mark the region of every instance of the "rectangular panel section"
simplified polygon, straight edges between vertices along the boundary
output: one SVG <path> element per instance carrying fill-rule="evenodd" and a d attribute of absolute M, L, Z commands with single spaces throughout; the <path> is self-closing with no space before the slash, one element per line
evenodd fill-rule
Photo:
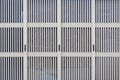
<path fill-rule="evenodd" d="M 92 74 L 91 69 L 92 69 L 91 58 L 89 57 L 62 57 L 62 63 L 61 61 L 62 65 L 61 64 L 62 68 L 61 67 L 62 70 L 62 74 L 61 72 L 62 78 L 62 80 L 92 80 L 91 75 L 92 77 Z"/>
<path fill-rule="evenodd" d="M 23 77 L 24 73 L 23 72 L 23 57 L 0 57 L 0 80 L 24 80 Z"/>
<path fill-rule="evenodd" d="M 96 57 L 95 60 L 96 60 L 95 63 L 95 80 L 120 80 L 120 58 L 118 57 Z"/>
<path fill-rule="evenodd" d="M 28 76 L 28 80 L 57 80 L 57 57 L 28 57 L 28 70 L 27 68 L 28 74 L 27 73 Z"/>
<path fill-rule="evenodd" d="M 0 52 L 23 52 L 23 28 L 13 28 L 7 27 L 9 28 L 0 28 Z"/>
<path fill-rule="evenodd" d="M 28 31 L 27 38 L 27 45 L 28 43 L 27 50 L 29 52 L 57 52 L 57 27 L 30 27 L 26 30 L 28 30 L 27 33 Z"/>
<path fill-rule="evenodd" d="M 95 21 L 98 23 L 109 23 L 120 22 L 119 15 L 120 17 L 120 0 L 95 0 Z"/>
<path fill-rule="evenodd" d="M 27 0 L 28 8 L 27 6 L 28 10 L 28 22 L 44 22 L 42 23 L 46 22 L 50 22 L 48 23 L 53 22 L 57 22 L 57 0 Z"/>
<path fill-rule="evenodd" d="M 78 23 L 76 22 L 86 23 L 90 23 L 91 21 L 91 0 L 61 0 L 61 5 L 62 3 L 61 7 L 62 17 L 61 15 L 62 19 L 62 22 L 68 23 L 69 22 L 74 22 Z"/>
<path fill-rule="evenodd" d="M 0 23 L 18 23 L 23 22 L 23 0 L 0 0 Z"/>
<path fill-rule="evenodd" d="M 112 28 L 108 27 L 103 27 L 99 28 L 95 28 L 95 51 L 98 52 L 119 52 L 120 50 L 120 28 L 112 27 L 114 28 L 110 27 Z"/>
<path fill-rule="evenodd" d="M 91 34 L 91 28 L 85 27 L 80 28 L 82 27 L 62 27 L 61 38 L 61 48 L 62 52 L 91 52 L 91 37 L 92 39 Z"/>

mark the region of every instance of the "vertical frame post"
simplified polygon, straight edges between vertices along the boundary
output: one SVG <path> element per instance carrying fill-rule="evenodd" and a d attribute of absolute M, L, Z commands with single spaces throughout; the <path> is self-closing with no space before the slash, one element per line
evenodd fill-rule
<path fill-rule="evenodd" d="M 24 28 L 23 26 L 24 38 L 24 80 L 27 80 L 27 0 L 23 0 L 23 20 Z"/>
<path fill-rule="evenodd" d="M 95 45 L 94 47 L 95 43 L 95 0 L 91 0 L 92 2 L 91 6 L 92 5 L 91 9 L 92 7 L 91 11 L 92 10 L 92 80 L 95 80 L 95 50 L 93 50 L 93 47 L 95 49 Z"/>
<path fill-rule="evenodd" d="M 57 0 L 57 22 L 58 26 L 57 24 L 58 34 L 58 48 L 60 48 L 60 50 L 58 50 L 58 64 L 57 62 L 58 70 L 58 80 L 61 80 L 61 0 Z"/>

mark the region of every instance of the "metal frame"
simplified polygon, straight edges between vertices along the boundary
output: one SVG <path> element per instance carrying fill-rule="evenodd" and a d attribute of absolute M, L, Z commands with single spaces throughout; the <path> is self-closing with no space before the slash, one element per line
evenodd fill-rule
<path fill-rule="evenodd" d="M 23 0 L 23 7 L 24 17 L 23 18 L 24 28 L 23 33 L 24 31 L 24 49 L 27 47 L 27 0 Z M 24 50 L 24 69 L 23 68 L 24 72 L 24 80 L 27 80 L 27 50 Z"/>
<path fill-rule="evenodd" d="M 92 29 L 92 43 L 91 47 L 93 48 L 93 46 L 95 43 L 95 27 L 120 27 L 120 23 L 95 23 L 95 0 L 92 0 L 92 23 L 61 23 L 61 0 L 58 0 L 57 3 L 57 8 L 58 6 L 57 13 L 57 23 L 27 23 L 27 0 L 23 0 L 24 2 L 23 1 L 24 7 L 23 5 L 24 12 L 23 10 L 24 14 L 24 18 L 23 16 L 24 20 L 23 19 L 24 23 L 0 23 L 0 27 L 23 27 L 24 29 L 24 50 L 27 47 L 27 29 L 28 25 L 30 27 L 56 27 L 58 28 L 58 47 L 60 47 L 59 45 L 61 45 L 61 28 L 62 26 L 67 27 L 91 27 Z M 56 56 L 58 60 L 58 64 L 57 62 L 58 68 L 58 80 L 61 80 L 61 57 L 65 56 L 70 57 L 78 57 L 76 56 L 85 57 L 92 57 L 92 80 L 95 80 L 95 57 L 120 57 L 120 54 L 118 53 L 94 53 L 96 52 L 92 50 L 92 52 L 88 53 L 71 52 L 64 52 L 58 51 L 57 53 L 47 52 L 27 52 L 27 50 L 25 50 L 26 51 L 20 53 L 14 52 L 2 52 L 0 53 L 0 57 L 24 57 L 24 80 L 27 80 L 27 57 L 30 56 L 35 56 L 48 57 L 52 57 Z"/>
<path fill-rule="evenodd" d="M 70 26 L 75 27 L 91 27 L 92 25 L 92 23 L 62 23 L 61 25 L 65 27 L 72 27 Z"/>
<path fill-rule="evenodd" d="M 0 27 L 24 27 L 24 24 L 22 23 L 0 23 Z"/>
<path fill-rule="evenodd" d="M 57 9 L 58 7 L 57 12 L 57 18 L 58 26 L 57 24 L 58 30 L 58 47 L 60 47 L 61 43 L 61 0 L 58 0 L 57 3 Z M 58 71 L 58 79 L 56 80 L 61 80 L 61 53 L 58 49 L 58 61 L 57 59 L 58 63 L 57 61 Z"/>
<path fill-rule="evenodd" d="M 57 23 L 28 23 L 28 27 L 57 27 Z"/>
<path fill-rule="evenodd" d="M 95 80 L 95 51 L 93 51 L 93 45 L 95 45 L 95 0 L 92 0 L 92 5 L 91 3 L 92 7 L 91 5 L 92 10 L 91 8 L 92 12 L 92 47 L 91 45 L 92 49 L 92 80 Z"/>
<path fill-rule="evenodd" d="M 120 23 L 95 23 L 95 27 L 120 27 Z"/>

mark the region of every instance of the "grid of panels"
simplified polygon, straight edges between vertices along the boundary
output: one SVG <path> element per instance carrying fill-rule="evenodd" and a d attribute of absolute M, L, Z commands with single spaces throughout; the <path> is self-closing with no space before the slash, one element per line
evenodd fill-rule
<path fill-rule="evenodd" d="M 120 65 L 119 56 L 120 46 L 119 48 L 120 44 L 120 39 L 119 34 L 120 36 L 120 30 L 119 26 L 116 27 L 117 26 L 112 26 L 116 23 L 119 25 L 120 19 L 120 10 L 119 5 L 120 7 L 120 1 L 118 0 L 95 0 L 95 23 L 101 23 L 102 25 L 101 27 L 99 24 L 99 27 L 95 26 L 95 54 L 99 53 L 102 55 L 100 56 L 95 57 L 95 80 L 118 80 L 120 79 L 119 75 L 120 77 Z M 104 56 L 104 54 L 107 54 L 105 53 L 109 53 L 106 55 L 107 57 Z M 118 53 L 118 56 L 117 54 L 115 58 L 115 53 Z M 111 57 L 110 54 L 113 54 Z M 113 24 L 113 25 L 109 25 L 112 24 Z M 101 57 L 102 56 L 104 57 Z"/>
<path fill-rule="evenodd" d="M 120 7 L 119 9 L 120 3 L 120 1 L 118 0 L 95 0 L 95 22 L 97 23 L 101 23 L 102 25 L 103 26 L 95 27 L 95 54 L 99 53 L 102 55 L 101 56 L 100 56 L 95 57 L 95 80 L 118 80 L 120 79 L 119 75 L 120 77 L 120 66 L 119 55 L 115 57 L 115 53 L 118 53 L 119 54 L 120 49 L 119 45 L 120 47 L 120 36 L 119 38 L 120 32 L 120 28 L 115 26 L 109 25 L 112 24 L 119 23 L 120 21 L 120 17 L 119 12 L 120 14 Z M 107 57 L 104 56 L 103 55 L 105 54 L 108 53 Z M 104 27 L 104 23 L 108 23 L 107 27 L 106 24 Z M 109 54 L 113 54 L 111 57 Z M 102 56 L 103 56 L 104 57 L 100 57 Z"/>
<path fill-rule="evenodd" d="M 24 25 L 29 28 L 26 30 L 23 28 L 19 28 L 22 29 L 21 33 L 17 32 L 16 33 L 15 27 L 10 30 L 8 29 L 10 28 L 0 28 L 1 29 L 0 36 L 2 36 L 2 38 L 0 38 L 2 46 L 0 47 L 1 53 L 6 52 L 24 52 L 24 54 L 29 54 L 30 52 L 34 53 L 37 52 L 39 53 L 44 52 L 48 52 L 47 55 L 51 52 L 56 52 L 59 54 L 61 54 L 61 52 L 68 52 L 67 54 L 76 52 L 80 53 L 75 56 L 80 56 L 79 54 L 88 52 L 92 52 L 89 54 L 93 54 L 94 52 L 92 49 L 92 38 L 94 34 L 92 34 L 92 27 L 96 28 L 95 29 L 95 47 L 96 53 L 99 52 L 106 53 L 104 52 L 109 52 L 113 54 L 115 53 L 113 52 L 119 52 L 119 29 L 114 26 L 109 31 L 109 27 L 105 28 L 101 28 L 105 26 L 103 26 L 99 28 L 93 26 L 85 27 L 80 28 L 82 27 L 71 26 L 67 27 L 61 26 L 61 31 L 61 36 L 57 36 L 59 32 L 58 31 L 60 28 L 56 27 L 49 27 L 43 26 L 45 27 L 36 26 L 28 27 L 27 23 Z M 23 15 L 25 13 L 23 4 L 23 0 L 0 0 L 0 23 L 22 23 L 24 18 L 27 18 L 27 22 L 33 24 L 36 23 L 43 23 L 43 24 L 60 22 L 65 23 L 74 23 L 72 24 L 79 23 L 92 23 L 93 18 L 91 13 L 93 13 L 91 7 L 93 5 L 92 2 L 95 1 L 95 22 L 100 23 L 112 23 L 116 22 L 117 24 L 120 20 L 119 19 L 120 8 L 119 10 L 120 1 L 118 0 L 64 0 L 59 0 L 62 2 L 58 8 L 58 0 L 27 0 L 27 12 L 26 17 L 25 15 L 23 19 Z M 106 70 L 107 68 L 102 66 L 107 66 L 107 64 L 106 60 L 109 60 L 107 59 L 95 59 L 95 65 L 96 67 L 99 61 L 103 61 L 99 65 L 103 65 L 101 66 L 101 71 L 97 71 L 97 67 L 96 68 L 96 73 L 97 74 L 93 75 L 92 72 L 94 61 L 92 61 L 93 57 L 64 57 L 64 55 L 58 55 L 57 57 L 45 57 L 47 56 L 42 57 L 39 54 L 37 57 L 33 57 L 34 55 L 33 53 L 32 57 L 30 57 L 24 56 L 24 62 L 27 58 L 27 68 L 22 66 L 22 70 L 25 68 L 28 70 L 27 74 L 20 75 L 24 72 L 20 72 L 20 74 L 19 74 L 13 77 L 13 75 L 7 76 L 9 73 L 5 73 L 5 76 L 1 75 L 0 76 L 1 80 L 3 80 L 9 78 L 13 80 L 17 77 L 18 80 L 24 80 L 23 77 L 27 76 L 28 80 L 39 80 L 37 79 L 44 80 L 58 80 L 62 80 L 57 77 L 59 76 L 63 78 L 61 79 L 68 80 L 72 80 L 70 79 L 79 80 L 90 80 L 94 79 L 93 76 L 97 80 L 99 79 L 103 80 L 105 79 L 118 80 L 118 74 L 120 74 L 116 72 L 116 70 L 120 70 L 117 63 L 120 60 L 116 57 L 113 58 L 113 59 L 109 57 L 110 61 L 107 62 L 113 61 L 109 64 L 113 64 L 111 68 L 108 69 L 110 70 Z M 6 63 L 3 64 L 7 67 L 3 68 L 7 71 L 9 71 L 9 68 L 7 66 L 9 62 L 9 59 L 12 60 L 11 57 L 0 57 L 2 58 L 6 58 Z M 12 44 L 10 50 L 8 49 L 10 48 L 3 48 L 3 46 L 10 45 L 5 43 L 7 43 L 9 38 Z M 21 47 L 15 47 L 17 42 L 16 41 L 17 39 L 18 43 L 22 41 L 22 51 L 19 51 Z M 23 51 L 24 40 L 25 40 L 27 39 L 27 51 Z M 58 61 L 62 62 L 61 63 L 61 71 L 58 70 L 58 65 L 59 67 Z M 26 39 L 23 40 L 23 37 L 26 34 L 23 34 L 23 30 L 27 33 Z M 57 15 L 57 13 L 59 8 L 60 7 L 61 7 L 60 13 L 61 12 L 60 16 Z M 109 75 L 106 73 L 111 70 L 112 71 L 114 72 Z M 58 38 L 62 39 L 60 44 L 58 44 Z M 14 36 L 18 34 L 23 36 L 22 38 L 18 36 Z M 61 21 L 57 21 L 57 20 L 61 16 Z M 15 66 L 9 66 L 12 70 Z M 53 65 L 49 69 L 48 65 Z M 99 75 L 99 73 L 103 73 L 104 75 Z M 61 50 L 57 51 L 61 46 Z M 60 71 L 61 75 L 57 75 Z M 108 34 L 111 39 L 108 39 Z M 12 35 L 14 32 L 14 30 L 16 34 Z M 108 76 L 111 76 L 112 74 L 112 78 L 108 77 Z M 62 60 L 58 60 L 60 57 Z M 19 58 L 17 61 L 21 61 Z M 9 36 L 7 33 L 10 32 Z M 47 45 L 52 45 L 48 47 Z M 67 47 L 69 46 L 67 45 L 73 45 L 71 46 Z M 107 46 L 109 45 L 114 45 L 112 46 Z M 11 73 L 14 73 L 14 71 L 12 72 Z M 1 24 L 0 27 L 2 27 Z M 47 33 L 50 32 L 50 34 Z M 80 35 L 80 37 L 77 36 Z M 103 38 L 102 40 L 100 39 Z M 109 42 L 110 44 L 107 43 Z M 71 48 L 68 47 L 73 47 Z M 43 68 L 41 69 L 38 68 Z M 106 74 L 108 75 L 107 77 Z M 23 57 L 22 60 L 23 61 Z"/>

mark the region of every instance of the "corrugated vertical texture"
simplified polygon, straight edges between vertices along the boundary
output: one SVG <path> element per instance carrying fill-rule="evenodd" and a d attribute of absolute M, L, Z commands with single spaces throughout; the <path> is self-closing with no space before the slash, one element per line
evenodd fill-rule
<path fill-rule="evenodd" d="M 119 73 L 120 69 L 120 58 L 118 57 L 96 57 L 95 60 L 96 60 L 95 63 L 95 72 L 96 70 L 95 75 L 95 80 L 120 80 L 120 71 Z"/>
<path fill-rule="evenodd" d="M 0 23 L 16 23 L 23 22 L 23 0 L 0 0 Z"/>
<path fill-rule="evenodd" d="M 62 57 L 62 68 L 61 66 L 62 71 L 61 76 L 62 74 L 62 80 L 92 80 L 91 75 L 92 74 L 91 71 L 92 67 L 91 69 L 91 58 L 89 57 Z"/>
<path fill-rule="evenodd" d="M 28 71 L 27 69 L 28 73 L 27 76 L 28 74 L 28 80 L 57 80 L 57 57 L 28 57 Z"/>
<path fill-rule="evenodd" d="M 107 27 L 103 27 L 101 28 L 95 28 L 95 51 L 98 52 L 120 52 L 120 28 L 112 27 L 113 28 Z"/>
<path fill-rule="evenodd" d="M 68 23 L 70 22 L 74 22 L 78 23 L 76 22 L 86 23 L 90 23 L 91 21 L 91 0 L 61 0 L 62 5 L 61 6 L 61 10 L 62 14 L 61 19 L 62 17 L 62 22 Z"/>
<path fill-rule="evenodd" d="M 99 23 L 109 23 L 120 22 L 119 15 L 120 17 L 120 0 L 95 0 L 95 21 Z"/>
<path fill-rule="evenodd" d="M 91 32 L 91 28 L 83 27 L 82 28 L 76 27 L 65 27 L 67 28 L 63 27 L 62 26 L 61 34 L 62 32 L 61 39 L 61 48 L 62 52 L 91 52 L 91 35 L 92 37 Z"/>
<path fill-rule="evenodd" d="M 0 57 L 0 80 L 24 80 L 23 77 L 24 73 L 23 75 L 23 57 Z"/>
<path fill-rule="evenodd" d="M 27 6 L 28 10 L 28 13 L 27 11 L 28 15 L 28 22 L 43 22 L 43 23 L 47 22 L 51 23 L 49 22 L 57 22 L 57 0 L 27 0 L 28 8 Z"/>
<path fill-rule="evenodd" d="M 8 28 L 0 28 L 0 52 L 23 52 L 23 28 L 12 28 L 6 27 Z"/>
<path fill-rule="evenodd" d="M 26 30 L 28 30 L 27 39 L 28 48 L 27 49 L 28 52 L 57 52 L 57 27 L 30 27 Z"/>

